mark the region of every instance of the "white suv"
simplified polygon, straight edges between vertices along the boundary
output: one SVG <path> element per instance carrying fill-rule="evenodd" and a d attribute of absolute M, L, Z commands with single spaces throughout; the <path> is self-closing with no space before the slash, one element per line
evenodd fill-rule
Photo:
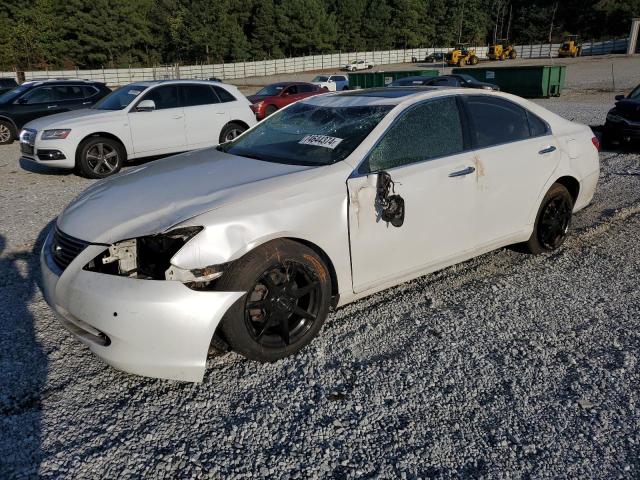
<path fill-rule="evenodd" d="M 76 168 L 80 174 L 92 178 L 102 178 L 117 173 L 124 161 L 144 157 L 176 153 L 216 145 L 233 139 L 256 123 L 249 101 L 233 86 L 216 82 L 177 80 L 167 81 L 141 82 L 125 86 L 111 93 L 92 107 L 37 119 L 25 125 L 20 135 L 21 154 L 23 159 L 54 167 Z"/>

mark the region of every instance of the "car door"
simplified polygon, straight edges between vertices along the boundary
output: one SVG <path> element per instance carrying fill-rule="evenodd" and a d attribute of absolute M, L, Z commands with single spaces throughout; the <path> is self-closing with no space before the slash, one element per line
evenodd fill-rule
<path fill-rule="evenodd" d="M 60 104 L 60 91 L 53 86 L 42 85 L 29 90 L 15 101 L 13 110 L 14 114 L 13 118 L 17 126 L 20 127 L 29 122 L 35 119 L 45 116 L 62 112 L 63 110 Z"/>
<path fill-rule="evenodd" d="M 58 96 L 59 100 L 58 105 L 61 111 L 67 111 L 85 108 L 91 105 L 92 102 L 86 99 L 85 94 L 84 85 L 70 84 L 68 85 L 55 86 L 54 89 L 58 90 Z"/>
<path fill-rule="evenodd" d="M 219 143 L 220 132 L 229 120 L 229 112 L 220 101 L 211 85 L 203 84 L 186 84 L 180 86 L 184 107 L 186 143 L 188 148 L 197 148 L 216 145 Z"/>
<path fill-rule="evenodd" d="M 347 85 L 348 87 L 348 81 L 346 77 L 341 75 L 331 76 L 332 81 L 335 83 L 336 89 L 338 91 L 342 91 Z"/>
<path fill-rule="evenodd" d="M 297 86 L 298 88 L 298 95 L 300 99 L 306 98 L 310 96 L 316 95 L 318 93 L 318 89 L 316 88 L 312 85 L 305 85 L 301 84 Z"/>
<path fill-rule="evenodd" d="M 526 228 L 532 213 L 539 207 L 538 201 L 544 187 L 560 160 L 558 145 L 547 124 L 531 112 L 508 100 L 488 95 L 469 95 L 463 97 L 470 123 L 471 138 L 478 164 L 478 200 L 477 219 L 478 225 L 477 238 L 482 245 L 516 234 Z"/>
<path fill-rule="evenodd" d="M 129 111 L 128 116 L 133 148 L 136 155 L 151 155 L 183 151 L 186 147 L 184 119 L 184 110 L 179 101 L 177 85 L 161 85 L 145 92 L 140 99 L 135 102 Z M 144 100 L 152 100 L 155 104 L 155 109 L 148 111 L 139 110 L 138 105 Z"/>
<path fill-rule="evenodd" d="M 412 107 L 397 119 L 372 149 L 359 169 L 348 179 L 349 207 L 349 227 L 352 262 L 353 290 L 357 293 L 404 278 L 411 278 L 429 266 L 440 265 L 473 249 L 475 245 L 474 222 L 476 183 L 473 154 L 468 148 L 458 104 L 454 95 L 427 101 Z M 394 183 L 391 194 L 399 195 L 404 201 L 404 218 L 401 227 L 382 221 L 382 199 L 377 193 L 377 182 L 383 171 L 387 172 Z"/>

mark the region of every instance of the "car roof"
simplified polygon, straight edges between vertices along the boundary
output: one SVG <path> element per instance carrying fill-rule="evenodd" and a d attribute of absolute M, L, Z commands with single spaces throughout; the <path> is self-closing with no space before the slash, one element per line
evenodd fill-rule
<path fill-rule="evenodd" d="M 28 80 L 22 83 L 22 85 L 30 86 L 47 85 L 63 85 L 71 83 L 83 83 L 91 85 L 106 85 L 102 82 L 92 80 L 71 78 L 44 79 L 36 79 L 38 78 Z"/>
<path fill-rule="evenodd" d="M 169 79 L 165 80 L 151 80 L 135 82 L 131 82 L 127 85 L 137 85 L 150 87 L 162 84 L 182 84 L 187 83 L 206 84 L 227 85 L 222 82 L 212 81 L 214 80 L 192 79 Z"/>
<path fill-rule="evenodd" d="M 300 101 L 319 106 L 334 106 L 339 107 L 356 106 L 379 105 L 398 105 L 402 103 L 410 103 L 442 92 L 451 91 L 459 92 L 464 89 L 456 87 L 408 86 L 404 87 L 385 88 L 387 87 L 355 90 L 331 93 L 310 97 Z"/>
<path fill-rule="evenodd" d="M 395 79 L 392 83 L 398 81 L 404 81 L 425 80 L 430 80 L 438 77 L 432 76 L 412 76 L 408 77 L 403 77 Z"/>

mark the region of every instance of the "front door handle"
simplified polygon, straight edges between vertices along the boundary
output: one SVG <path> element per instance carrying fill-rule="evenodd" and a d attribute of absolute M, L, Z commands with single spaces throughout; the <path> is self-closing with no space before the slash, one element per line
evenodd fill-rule
<path fill-rule="evenodd" d="M 86 101 L 88 102 L 83 102 L 82 105 L 87 105 L 93 103 L 90 101 Z"/>
<path fill-rule="evenodd" d="M 172 118 L 175 119 L 180 119 L 184 116 L 180 115 L 173 115 Z"/>
<path fill-rule="evenodd" d="M 541 155 L 543 155 L 547 153 L 550 153 L 556 150 L 556 147 L 554 146 L 549 146 L 543 149 L 538 152 Z"/>
<path fill-rule="evenodd" d="M 472 173 L 475 172 L 475 168 L 470 166 L 466 168 L 465 169 L 453 172 L 448 175 L 450 177 L 455 177 L 464 176 Z"/>
<path fill-rule="evenodd" d="M 48 105 L 47 108 L 49 109 L 56 108 L 59 106 L 57 105 Z"/>

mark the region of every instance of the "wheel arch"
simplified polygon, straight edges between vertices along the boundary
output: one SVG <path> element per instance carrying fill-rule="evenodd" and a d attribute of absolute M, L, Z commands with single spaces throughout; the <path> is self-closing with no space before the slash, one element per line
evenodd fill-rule
<path fill-rule="evenodd" d="M 569 192 L 572 198 L 574 206 L 577 200 L 580 190 L 580 183 L 575 177 L 568 175 L 557 178 L 554 183 L 558 183 L 564 186 Z"/>
<path fill-rule="evenodd" d="M 16 133 L 18 134 L 20 133 L 18 128 L 17 125 L 13 119 L 4 115 L 0 115 L 0 121 L 6 121 L 12 124 L 15 129 L 16 129 Z"/>
<path fill-rule="evenodd" d="M 126 146 L 122 140 L 117 136 L 111 133 L 107 132 L 95 132 L 84 136 L 78 143 L 75 154 L 75 159 L 78 163 L 80 151 L 80 147 L 84 142 L 93 137 L 103 137 L 111 139 L 119 143 L 122 147 L 125 153 L 125 157 L 123 160 L 123 162 L 127 161 L 129 154 Z"/>
<path fill-rule="evenodd" d="M 338 283 L 337 273 L 333 262 L 327 253 L 319 246 L 311 241 L 295 237 L 282 237 L 285 239 L 299 243 L 309 248 L 319 255 L 326 265 L 329 271 L 331 280 L 332 290 L 332 307 L 336 305 L 338 301 L 339 290 Z"/>
<path fill-rule="evenodd" d="M 247 129 L 251 128 L 250 127 L 247 123 L 242 120 L 236 119 L 238 120 L 232 120 L 226 123 L 223 127 L 221 131 L 228 126 L 232 124 L 237 124 L 242 126 L 246 128 Z"/>

